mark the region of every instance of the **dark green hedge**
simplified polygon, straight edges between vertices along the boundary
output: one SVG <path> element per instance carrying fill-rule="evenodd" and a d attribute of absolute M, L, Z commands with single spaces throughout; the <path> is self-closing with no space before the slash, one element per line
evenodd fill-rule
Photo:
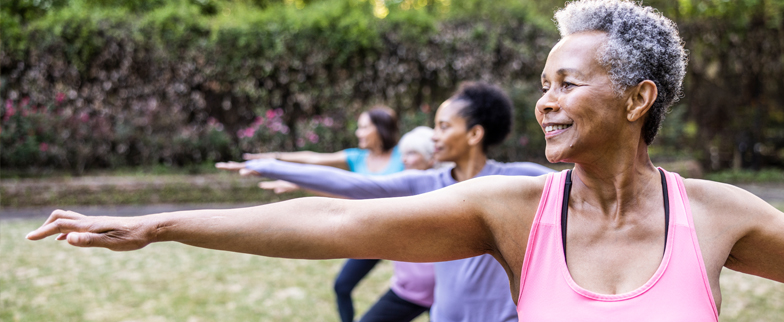
<path fill-rule="evenodd" d="M 360 111 L 376 103 L 388 104 L 402 115 L 405 129 L 428 122 L 436 106 L 463 80 L 481 79 L 501 84 L 513 90 L 519 106 L 532 107 L 535 80 L 546 53 L 556 39 L 552 26 L 540 26 L 522 2 L 466 3 L 464 10 L 443 11 L 436 6 L 403 10 L 400 5 L 387 7 L 388 13 L 381 20 L 371 1 L 340 0 L 310 3 L 299 10 L 296 5 L 274 4 L 263 7 L 249 2 L 212 2 L 211 12 L 200 2 L 176 1 L 164 4 L 133 2 L 131 7 L 114 5 L 111 1 L 73 1 L 27 20 L 3 10 L 3 49 L 0 53 L 1 95 L 4 102 L 1 163 L 7 167 L 67 167 L 79 172 L 87 168 L 160 163 L 181 164 L 237 158 L 242 151 L 309 149 L 333 151 L 353 146 L 354 119 Z M 530 113 L 519 112 L 519 134 L 533 121 Z M 526 157 L 525 148 L 514 147 L 501 153 L 510 157 Z M 532 144 L 531 155 L 539 154 L 541 145 Z M 330 123 L 311 121 L 315 115 Z M 266 117 L 270 110 L 277 118 Z M 482 7 L 474 14 L 464 13 Z"/>
<path fill-rule="evenodd" d="M 304 149 L 334 151 L 353 146 L 354 119 L 361 110 L 378 103 L 390 105 L 402 115 L 404 130 L 430 121 L 437 105 L 463 80 L 484 80 L 502 85 L 512 96 L 516 106 L 515 133 L 491 155 L 502 160 L 542 159 L 543 139 L 531 111 L 537 98 L 539 75 L 549 49 L 558 38 L 550 17 L 562 1 L 499 0 L 495 1 L 464 0 L 230 0 L 15 0 L 0 2 L 0 145 L 0 165 L 9 169 L 66 168 L 81 173 L 84 169 L 156 164 L 186 164 L 238 158 L 241 152 Z M 708 168 L 783 166 L 784 154 L 784 3 L 780 0 L 677 0 L 646 1 L 677 21 L 691 56 L 684 98 L 672 112 L 651 151 L 657 157 L 697 157 Z"/>

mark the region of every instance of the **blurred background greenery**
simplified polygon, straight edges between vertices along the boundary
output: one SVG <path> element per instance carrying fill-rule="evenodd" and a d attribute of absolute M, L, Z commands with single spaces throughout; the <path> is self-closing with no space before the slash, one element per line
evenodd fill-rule
<path fill-rule="evenodd" d="M 293 150 L 335 151 L 355 145 L 353 130 L 358 112 L 374 104 L 385 104 L 400 112 L 405 130 L 431 122 L 435 108 L 464 80 L 484 80 L 504 86 L 514 99 L 516 124 L 510 139 L 490 156 L 503 161 L 528 160 L 543 162 L 543 137 L 531 112 L 538 95 L 539 75 L 550 47 L 559 39 L 550 17 L 564 1 L 502 0 L 332 0 L 11 0 L 0 2 L 0 145 L 0 163 L 5 177 L 65 171 L 78 175 L 92 170 L 161 165 L 183 167 L 239 158 L 242 152 Z M 707 173 L 731 169 L 737 173 L 784 166 L 784 0 L 652 0 L 646 2 L 677 22 L 690 56 L 684 97 L 673 109 L 651 151 L 654 161 L 695 160 Z"/>

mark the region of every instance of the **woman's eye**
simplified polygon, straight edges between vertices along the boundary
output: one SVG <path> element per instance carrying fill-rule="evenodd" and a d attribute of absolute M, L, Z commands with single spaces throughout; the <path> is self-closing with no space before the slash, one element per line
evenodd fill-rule
<path fill-rule="evenodd" d="M 542 94 L 542 95 L 546 94 L 549 89 L 550 88 L 542 87 L 541 86 L 540 91 Z"/>
<path fill-rule="evenodd" d="M 568 82 L 563 82 L 563 87 L 568 88 L 570 88 L 576 86 L 575 84 Z"/>

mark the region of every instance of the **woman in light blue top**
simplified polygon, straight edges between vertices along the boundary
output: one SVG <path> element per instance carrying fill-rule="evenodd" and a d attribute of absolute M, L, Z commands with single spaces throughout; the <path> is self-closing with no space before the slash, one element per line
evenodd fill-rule
<path fill-rule="evenodd" d="M 399 130 L 397 117 L 395 112 L 387 107 L 377 106 L 361 114 L 358 119 L 358 127 L 355 133 L 358 139 L 358 148 L 352 148 L 333 153 L 319 153 L 310 151 L 288 152 L 276 152 L 242 155 L 246 160 L 255 159 L 272 159 L 300 163 L 330 166 L 365 175 L 383 175 L 392 174 L 404 170 L 402 156 L 397 147 Z M 339 314 L 342 322 L 353 322 L 355 314 L 351 294 L 356 285 L 375 267 L 379 260 L 375 259 L 348 259 L 346 263 L 337 277 L 334 286 Z M 260 186 L 265 189 L 272 189 L 277 193 L 295 190 L 300 188 L 286 181 L 261 182 Z"/>
<path fill-rule="evenodd" d="M 385 175 L 402 171 L 404 167 L 400 153 L 396 148 L 399 134 L 398 120 L 395 112 L 386 106 L 376 106 L 360 114 L 357 123 L 358 127 L 355 134 L 358 140 L 358 148 L 352 148 L 332 153 L 321 153 L 309 151 L 285 152 L 273 152 L 253 154 L 244 154 L 243 158 L 247 160 L 258 159 L 275 159 L 290 162 L 309 164 L 330 166 L 362 174 L 375 175 Z"/>

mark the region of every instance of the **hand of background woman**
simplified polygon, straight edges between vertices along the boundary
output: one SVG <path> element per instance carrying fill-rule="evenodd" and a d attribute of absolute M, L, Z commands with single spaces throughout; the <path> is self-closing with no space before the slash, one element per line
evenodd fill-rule
<path fill-rule="evenodd" d="M 215 167 L 222 170 L 233 171 L 238 171 L 240 175 L 245 176 L 261 176 L 258 172 L 252 170 L 246 169 L 246 162 L 237 162 L 231 161 L 229 162 L 219 162 L 215 164 Z"/>
<path fill-rule="evenodd" d="M 75 212 L 55 209 L 42 226 L 28 234 L 26 238 L 30 240 L 39 240 L 52 235 L 59 234 L 56 240 L 67 240 L 70 245 L 82 247 L 102 247 L 117 251 L 127 251 L 140 249 L 155 241 L 156 236 L 154 227 L 147 225 L 138 217 L 88 217 Z"/>
<path fill-rule="evenodd" d="M 263 181 L 258 184 L 259 188 L 267 190 L 273 190 L 274 193 L 279 194 L 297 191 L 301 189 L 299 186 L 293 183 L 287 181 L 281 180 L 277 180 L 273 181 Z"/>

